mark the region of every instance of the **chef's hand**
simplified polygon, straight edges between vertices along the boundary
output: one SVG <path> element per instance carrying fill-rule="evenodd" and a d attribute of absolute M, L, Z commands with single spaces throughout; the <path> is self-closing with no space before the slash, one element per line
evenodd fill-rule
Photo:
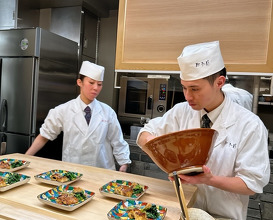
<path fill-rule="evenodd" d="M 205 184 L 209 185 L 210 181 L 213 176 L 212 172 L 210 170 L 207 166 L 203 165 L 202 170 L 203 168 L 203 173 L 201 173 L 197 175 L 193 176 L 180 174 L 178 175 L 181 180 L 181 183 L 184 184 Z"/>
<path fill-rule="evenodd" d="M 121 165 L 119 169 L 120 172 L 126 172 L 127 168 L 128 168 L 128 164 L 123 164 L 125 165 Z"/>
<path fill-rule="evenodd" d="M 204 184 L 215 187 L 219 189 L 227 191 L 233 193 L 245 195 L 253 195 L 256 193 L 255 192 L 248 188 L 245 182 L 239 177 L 231 177 L 219 176 L 213 175 L 209 168 L 205 165 L 201 168 L 203 169 L 203 173 L 201 173 L 195 176 L 182 175 L 178 175 L 181 180 L 182 185 L 183 184 Z"/>
<path fill-rule="evenodd" d="M 210 170 L 207 166 L 203 165 L 202 170 L 203 168 L 203 173 L 198 174 L 193 176 L 180 174 L 178 175 L 180 179 L 182 184 L 208 184 L 210 180 L 213 176 Z M 174 179 L 173 177 L 169 177 L 169 178 L 172 182 Z"/>

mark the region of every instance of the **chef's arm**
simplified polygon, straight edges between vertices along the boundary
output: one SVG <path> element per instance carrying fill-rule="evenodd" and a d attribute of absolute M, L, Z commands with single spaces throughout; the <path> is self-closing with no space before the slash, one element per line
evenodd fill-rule
<path fill-rule="evenodd" d="M 141 147 L 142 147 L 149 141 L 155 138 L 155 136 L 150 133 L 146 131 L 142 132 L 138 135 L 138 137 L 136 143 Z"/>
<path fill-rule="evenodd" d="M 209 168 L 207 166 L 203 166 L 203 169 L 204 173 L 194 176 L 183 175 L 179 175 L 179 176 L 182 181 L 182 183 L 193 184 L 204 184 L 208 185 L 230 192 L 238 194 L 248 195 L 252 195 L 256 193 L 255 192 L 249 189 L 243 180 L 239 177 L 231 177 L 219 176 L 213 175 Z"/>
<path fill-rule="evenodd" d="M 254 192 L 248 188 L 244 181 L 239 177 L 227 177 L 219 176 L 215 176 L 211 179 L 210 184 L 210 185 L 223 190 L 238 194 L 249 195 L 253 195 L 256 193 Z"/>
<path fill-rule="evenodd" d="M 35 155 L 38 151 L 44 147 L 44 145 L 49 141 L 47 140 L 49 139 L 45 138 L 39 134 L 35 139 L 31 146 L 30 147 L 26 152 L 25 154 L 30 155 Z"/>

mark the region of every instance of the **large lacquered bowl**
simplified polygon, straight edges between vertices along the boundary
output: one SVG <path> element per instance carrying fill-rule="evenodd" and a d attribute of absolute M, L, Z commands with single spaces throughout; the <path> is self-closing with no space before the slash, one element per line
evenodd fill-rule
<path fill-rule="evenodd" d="M 206 128 L 197 128 L 195 129 L 189 129 L 163 135 L 155 138 L 146 143 L 142 150 L 144 150 L 155 163 L 160 168 L 171 176 L 175 170 L 179 174 L 185 174 L 198 172 L 202 172 L 202 167 L 207 161 L 212 151 L 214 143 L 217 133 L 214 129 Z"/>

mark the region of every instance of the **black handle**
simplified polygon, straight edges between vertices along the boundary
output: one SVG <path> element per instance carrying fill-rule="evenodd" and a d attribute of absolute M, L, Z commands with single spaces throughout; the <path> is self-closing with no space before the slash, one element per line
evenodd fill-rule
<path fill-rule="evenodd" d="M 148 104 L 147 109 L 150 109 L 148 110 L 152 109 L 152 103 L 153 99 L 151 94 L 148 98 Z"/>
<path fill-rule="evenodd" d="M 3 132 L 7 131 L 7 127 L 8 111 L 7 100 L 5 99 L 3 99 L 1 103 L 0 116 L 1 124 L 1 128 L 0 128 L 2 132 Z"/>

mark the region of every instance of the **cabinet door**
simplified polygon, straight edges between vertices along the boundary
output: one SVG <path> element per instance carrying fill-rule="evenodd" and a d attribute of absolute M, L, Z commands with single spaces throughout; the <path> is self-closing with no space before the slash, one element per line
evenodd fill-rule
<path fill-rule="evenodd" d="M 273 54 L 272 50 L 273 46 L 272 32 L 270 29 L 272 26 L 272 0 L 261 0 L 258 5 L 256 0 L 238 0 L 222 1 L 208 0 L 204 1 L 196 0 L 173 0 L 169 1 L 163 0 L 120 0 L 119 5 L 118 32 L 117 39 L 116 62 L 116 71 L 120 70 L 158 70 L 179 71 L 179 67 L 177 63 L 177 57 L 181 54 L 182 50 L 186 45 L 210 41 L 219 40 L 224 60 L 228 71 L 237 72 L 237 71 L 248 72 L 273 72 Z"/>
<path fill-rule="evenodd" d="M 7 124 L 6 128 L 5 128 L 7 132 L 25 134 L 30 134 L 35 133 L 32 126 L 33 120 L 33 106 L 34 80 L 35 58 L 2 58 L 1 81 L 0 95 L 2 104 L 4 99 L 6 102 L 6 114 L 1 116 L 1 120 L 7 119 Z"/>

